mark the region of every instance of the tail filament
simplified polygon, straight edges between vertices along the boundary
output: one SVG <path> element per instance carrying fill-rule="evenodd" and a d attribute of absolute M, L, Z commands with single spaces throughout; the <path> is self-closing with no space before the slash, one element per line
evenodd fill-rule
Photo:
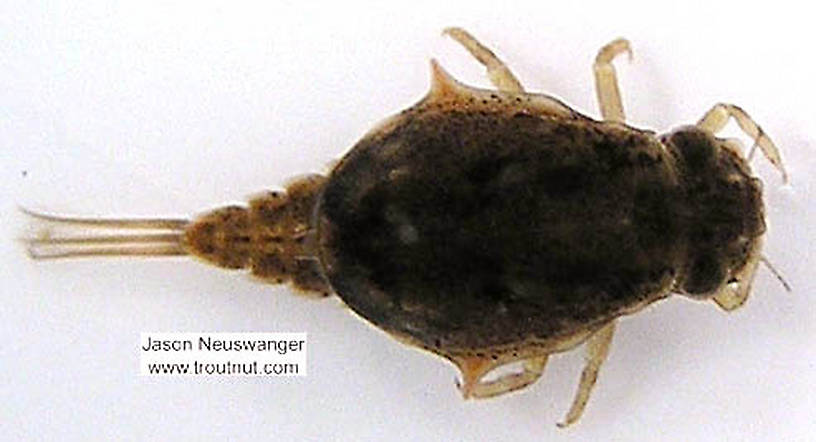
<path fill-rule="evenodd" d="M 39 226 L 34 236 L 21 239 L 31 259 L 44 260 L 83 257 L 118 256 L 177 256 L 188 255 L 182 244 L 184 230 L 190 221 L 183 219 L 132 219 L 63 217 L 35 212 L 21 207 L 20 211 L 32 218 Z"/>

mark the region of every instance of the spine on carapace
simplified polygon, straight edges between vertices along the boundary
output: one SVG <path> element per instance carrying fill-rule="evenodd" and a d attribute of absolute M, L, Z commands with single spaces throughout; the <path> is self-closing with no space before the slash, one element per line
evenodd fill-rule
<path fill-rule="evenodd" d="M 30 256 L 35 259 L 112 256 L 170 256 L 191 255 L 216 266 L 232 269 L 249 269 L 254 276 L 271 283 L 289 283 L 309 294 L 327 296 L 331 290 L 325 279 L 317 253 L 318 248 L 314 213 L 317 201 L 326 179 L 320 175 L 310 175 L 292 181 L 284 191 L 271 191 L 253 197 L 247 206 L 229 206 L 216 209 L 191 220 L 181 219 L 99 219 L 60 217 L 40 214 L 23 209 L 24 213 L 46 224 L 35 237 L 24 240 Z"/>

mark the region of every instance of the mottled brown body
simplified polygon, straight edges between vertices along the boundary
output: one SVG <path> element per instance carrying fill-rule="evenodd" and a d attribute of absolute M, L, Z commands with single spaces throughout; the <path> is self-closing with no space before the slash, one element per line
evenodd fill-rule
<path fill-rule="evenodd" d="M 529 106 L 512 94 L 471 90 L 430 97 L 390 121 L 357 144 L 332 173 L 319 205 L 321 251 L 329 282 L 348 305 L 377 326 L 447 357 L 487 356 L 502 360 L 557 346 L 563 338 L 581 334 L 676 291 L 705 297 L 724 283 L 724 277 L 744 267 L 755 240 L 764 232 L 759 184 L 732 151 L 719 149 L 715 139 L 689 127 L 666 137 L 668 149 L 654 134 L 617 124 L 595 121 L 576 113 L 555 113 L 551 107 Z"/>
<path fill-rule="evenodd" d="M 549 356 L 587 342 L 588 356 L 574 401 L 562 425 L 570 425 L 580 417 L 612 341 L 616 319 L 675 293 L 714 302 L 729 312 L 747 300 L 758 263 L 765 228 L 761 184 L 734 143 L 714 136 L 732 117 L 787 179 L 778 151 L 764 132 L 741 108 L 717 103 L 696 125 L 682 127 L 662 136 L 625 125 L 612 57 L 630 49 L 627 40 L 617 39 L 600 50 L 593 67 L 603 122 L 581 115 L 550 96 L 526 93 L 505 64 L 463 29 L 445 30 L 483 64 L 498 91 L 478 89 L 458 83 L 433 61 L 432 89 L 423 100 L 371 130 L 326 176 L 314 175 L 295 180 L 283 190 L 251 198 L 249 205 L 220 208 L 193 220 L 89 220 L 30 214 L 48 222 L 129 233 L 54 238 L 49 230 L 29 242 L 29 253 L 38 258 L 113 255 L 192 255 L 226 269 L 248 268 L 253 275 L 271 283 L 290 282 L 296 289 L 323 297 L 335 292 L 352 310 L 388 334 L 451 360 L 461 371 L 463 397 L 489 398 L 528 386 L 541 376 Z M 522 371 L 484 380 L 492 369 L 511 362 L 523 362 Z"/>
<path fill-rule="evenodd" d="M 414 338 L 433 351 L 447 355 L 494 353 L 572 334 L 615 317 L 631 307 L 666 296 L 680 264 L 682 251 L 679 188 L 673 160 L 651 134 L 582 118 L 554 118 L 520 112 L 508 116 L 497 97 L 493 111 L 446 111 L 426 102 L 403 114 L 391 130 L 363 139 L 334 171 L 321 199 L 321 249 L 331 284 L 350 307 L 385 330 Z"/>
<path fill-rule="evenodd" d="M 313 176 L 291 183 L 285 192 L 271 192 L 251 200 L 248 208 L 230 206 L 203 216 L 188 228 L 184 239 L 193 254 L 227 268 L 250 268 L 253 274 L 271 282 L 291 281 L 295 287 L 324 294 L 335 291 L 349 307 L 382 329 L 448 358 L 482 355 L 505 360 L 558 346 L 562 339 L 586 333 L 615 318 L 676 292 L 706 298 L 748 262 L 755 241 L 764 231 L 760 186 L 740 157 L 730 149 L 721 149 L 713 136 L 689 127 L 661 137 L 616 123 L 599 122 L 567 109 L 550 98 L 466 89 L 438 71 L 434 90 L 426 99 L 383 124 L 358 143 L 327 177 Z"/>
<path fill-rule="evenodd" d="M 193 255 L 213 264 L 227 268 L 249 268 L 254 276 L 273 283 L 291 282 L 292 286 L 311 294 L 326 296 L 332 291 L 323 277 L 322 267 L 317 259 L 317 248 L 314 212 L 316 202 L 325 181 L 323 176 L 311 175 L 294 181 L 286 187 L 286 191 L 271 191 L 251 199 L 248 207 L 230 206 L 213 211 L 200 217 L 185 230 L 183 245 Z"/>

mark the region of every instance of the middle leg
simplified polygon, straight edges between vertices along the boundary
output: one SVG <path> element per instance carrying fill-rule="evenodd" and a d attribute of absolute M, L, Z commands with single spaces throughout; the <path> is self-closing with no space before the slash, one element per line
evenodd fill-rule
<path fill-rule="evenodd" d="M 489 49 L 483 45 L 474 37 L 462 28 L 452 27 L 443 30 L 443 34 L 448 35 L 462 45 L 482 64 L 487 68 L 488 75 L 491 81 L 500 91 L 522 93 L 524 89 L 518 80 L 504 63 Z"/>
<path fill-rule="evenodd" d="M 628 53 L 631 60 L 632 54 L 629 42 L 621 38 L 613 41 L 604 46 L 598 53 L 593 67 L 595 78 L 597 96 L 602 116 L 605 120 L 623 123 L 625 119 L 615 68 L 612 64 L 612 60 L 618 55 L 624 52 Z"/>
<path fill-rule="evenodd" d="M 608 323 L 590 337 L 587 343 L 587 361 L 581 375 L 579 386 L 570 409 L 563 422 L 556 424 L 562 428 L 571 425 L 581 417 L 597 379 L 600 368 L 608 354 L 615 328 L 615 320 Z"/>

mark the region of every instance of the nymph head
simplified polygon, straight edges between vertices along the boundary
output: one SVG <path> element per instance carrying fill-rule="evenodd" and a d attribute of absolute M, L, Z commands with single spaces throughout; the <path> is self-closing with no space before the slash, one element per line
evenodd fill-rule
<path fill-rule="evenodd" d="M 750 168 L 737 143 L 731 140 L 717 138 L 709 132 L 695 126 L 686 126 L 662 136 L 661 140 L 675 160 L 683 198 L 681 214 L 686 248 L 683 268 L 678 273 L 675 290 L 690 297 L 706 299 L 723 290 L 736 290 L 749 287 L 760 256 L 762 237 L 765 231 L 764 212 L 761 180 L 752 176 Z"/>

